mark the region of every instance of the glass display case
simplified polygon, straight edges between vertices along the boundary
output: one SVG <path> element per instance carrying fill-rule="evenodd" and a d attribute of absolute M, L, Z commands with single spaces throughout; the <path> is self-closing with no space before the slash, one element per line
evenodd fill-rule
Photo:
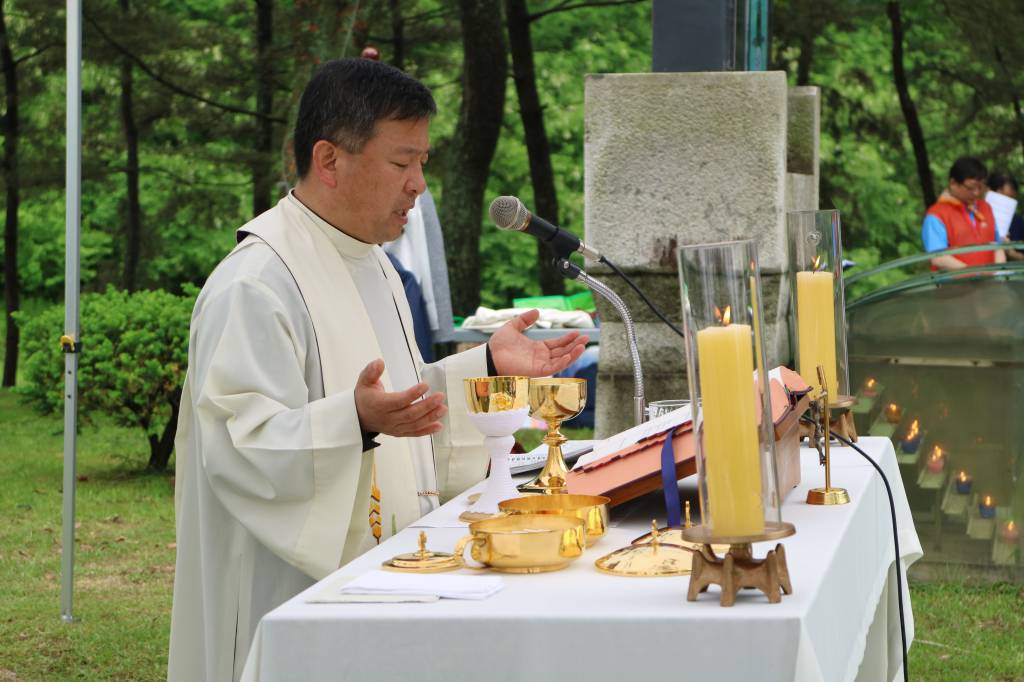
<path fill-rule="evenodd" d="M 1024 579 L 1024 552 L 1019 530 L 1024 518 L 1024 459 L 1021 445 L 1024 434 L 1024 420 L 1016 412 L 1024 407 L 1024 267 L 1014 265 L 997 267 L 988 266 L 955 273 L 926 273 L 868 293 L 847 304 L 848 343 L 851 389 L 857 399 L 854 411 L 859 434 L 892 437 L 905 487 L 925 553 L 924 562 L 998 569 L 1017 581 Z"/>

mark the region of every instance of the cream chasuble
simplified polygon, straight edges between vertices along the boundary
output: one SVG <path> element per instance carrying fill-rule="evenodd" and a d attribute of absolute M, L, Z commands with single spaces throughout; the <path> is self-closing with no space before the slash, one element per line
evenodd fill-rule
<path fill-rule="evenodd" d="M 409 309 L 399 277 L 379 247 L 358 242 L 335 230 L 290 196 L 239 230 L 250 235 L 212 273 L 196 303 L 190 336 L 189 369 L 183 392 L 176 444 L 177 559 L 168 678 L 173 681 L 232 680 L 240 675 L 257 623 L 265 613 L 373 545 L 369 522 L 371 468 L 375 459 L 381 496 L 383 537 L 409 524 L 432 506 L 433 497 L 417 494 L 434 490 L 449 498 L 483 477 L 487 457 L 463 407 L 462 378 L 486 374 L 486 354 L 482 347 L 424 366 L 416 349 Z M 384 389 L 400 390 L 421 380 L 449 396 L 443 431 L 431 438 L 406 439 L 378 436 L 379 447 L 365 454 L 352 391 L 359 372 L 376 357 L 385 359 Z"/>

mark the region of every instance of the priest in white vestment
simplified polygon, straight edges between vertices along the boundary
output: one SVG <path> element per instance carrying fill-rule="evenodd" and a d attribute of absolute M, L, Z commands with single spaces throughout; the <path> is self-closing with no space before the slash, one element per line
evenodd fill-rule
<path fill-rule="evenodd" d="M 422 166 L 429 150 L 428 127 L 435 103 L 426 87 L 392 67 L 363 60 L 340 60 L 322 65 L 306 88 L 300 106 L 294 140 L 299 183 L 278 205 L 239 229 L 239 245 L 211 274 L 196 303 L 191 324 L 188 368 L 176 441 L 177 556 L 168 679 L 192 682 L 236 680 L 240 674 L 258 622 L 265 613 L 483 477 L 487 461 L 479 435 L 467 420 L 461 385 L 464 378 L 492 373 L 543 376 L 562 370 L 582 353 L 585 340 L 570 334 L 554 342 L 531 342 L 520 333 L 536 319 L 533 312 L 496 331 L 488 344 L 429 365 L 422 362 L 415 343 L 409 308 L 398 276 L 378 244 L 397 238 L 418 195 L 425 190 Z"/>

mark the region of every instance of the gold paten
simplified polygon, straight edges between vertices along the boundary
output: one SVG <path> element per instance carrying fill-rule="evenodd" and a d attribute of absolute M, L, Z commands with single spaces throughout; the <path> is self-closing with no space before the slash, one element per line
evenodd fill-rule
<path fill-rule="evenodd" d="M 678 545 L 694 551 L 699 551 L 702 546 L 701 543 L 690 542 L 683 538 L 683 530 L 692 527 L 690 501 L 686 500 L 685 505 L 684 527 L 665 527 L 657 528 L 658 538 L 664 544 Z M 654 530 L 632 540 L 631 544 L 635 545 L 649 543 L 654 535 Z M 712 548 L 717 552 L 728 552 L 729 545 L 716 545 Z"/>
<path fill-rule="evenodd" d="M 818 366 L 817 371 L 822 390 L 819 400 L 821 407 L 821 426 L 824 434 L 823 441 L 824 447 L 825 487 L 810 489 L 807 494 L 806 503 L 814 505 L 835 505 L 850 503 L 849 493 L 844 489 L 831 487 L 830 447 L 831 437 L 830 431 L 831 423 L 831 408 L 828 389 L 823 368 Z"/>
<path fill-rule="evenodd" d="M 427 537 L 425 531 L 420 531 L 419 538 L 419 551 L 398 555 L 389 560 L 382 563 L 382 567 L 387 570 L 403 572 L 428 573 L 443 572 L 460 568 L 461 564 L 453 554 L 431 551 L 426 549 Z"/>
<path fill-rule="evenodd" d="M 656 521 L 652 521 L 652 529 L 649 542 L 621 548 L 595 561 L 595 567 L 601 572 L 613 575 L 632 577 L 661 577 L 686 575 L 690 573 L 694 552 L 686 547 L 664 543 L 660 539 Z"/>
<path fill-rule="evenodd" d="M 560 515 L 538 514 L 519 514 L 492 518 L 469 524 L 470 535 L 459 540 L 453 553 L 460 565 L 475 569 L 489 569 L 501 572 L 516 573 L 536 573 L 560 570 L 583 554 L 585 546 L 585 531 L 582 519 Z M 468 544 L 472 558 L 483 565 L 477 566 L 466 563 L 463 555 Z"/>
<path fill-rule="evenodd" d="M 473 413 L 489 413 L 514 410 L 529 407 L 529 388 L 530 378 L 523 376 L 494 376 L 472 378 L 464 380 L 464 389 L 468 410 Z"/>
<path fill-rule="evenodd" d="M 578 415 L 586 406 L 586 380 L 578 378 L 541 378 L 529 380 L 529 394 L 530 416 L 545 421 L 548 427 L 548 432 L 543 441 L 548 447 L 548 456 L 543 469 L 534 480 L 517 488 L 522 492 L 553 494 L 566 493 L 566 475 L 568 471 L 560 446 L 568 440 L 560 431 L 561 423 Z"/>
<path fill-rule="evenodd" d="M 562 494 L 551 494 L 549 495 L 531 495 L 503 501 L 498 504 L 499 510 L 508 514 L 546 514 L 565 515 L 583 520 L 586 536 L 586 546 L 591 547 L 606 533 L 609 517 L 608 505 L 610 501 L 609 497 L 586 495 Z"/>

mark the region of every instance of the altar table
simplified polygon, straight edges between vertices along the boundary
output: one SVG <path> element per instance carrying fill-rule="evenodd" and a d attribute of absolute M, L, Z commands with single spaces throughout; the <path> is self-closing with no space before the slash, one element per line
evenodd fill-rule
<path fill-rule="evenodd" d="M 427 527 L 429 549 L 449 552 L 466 528 L 444 527 L 465 505 L 469 491 L 266 615 L 260 623 L 242 678 L 250 682 L 341 680 L 507 681 L 676 680 L 890 680 L 902 673 L 891 520 L 885 489 L 875 470 L 850 448 L 832 448 L 833 484 L 849 490 L 851 504 L 818 508 L 804 503 L 807 488 L 823 486 L 823 472 L 814 449 L 801 451 L 801 484 L 790 492 L 783 507 L 783 519 L 796 525 L 796 535 L 783 539 L 794 593 L 771 605 L 758 590 L 743 590 L 732 608 L 721 607 L 716 585 L 694 602 L 685 601 L 689 577 L 635 578 L 604 575 L 594 568 L 594 560 L 622 546 L 650 528 L 651 509 L 627 505 L 612 510 L 613 526 L 604 538 L 563 571 L 531 575 L 504 575 L 505 590 L 483 601 L 442 600 L 430 603 L 313 604 L 305 599 L 375 568 L 394 555 L 415 550 L 421 525 Z M 863 437 L 858 444 L 885 470 L 895 497 L 903 570 L 922 555 L 890 440 Z M 909 643 L 914 635 L 909 591 L 904 577 L 904 601 Z M 762 557 L 775 543 L 755 543 L 754 556 Z"/>

